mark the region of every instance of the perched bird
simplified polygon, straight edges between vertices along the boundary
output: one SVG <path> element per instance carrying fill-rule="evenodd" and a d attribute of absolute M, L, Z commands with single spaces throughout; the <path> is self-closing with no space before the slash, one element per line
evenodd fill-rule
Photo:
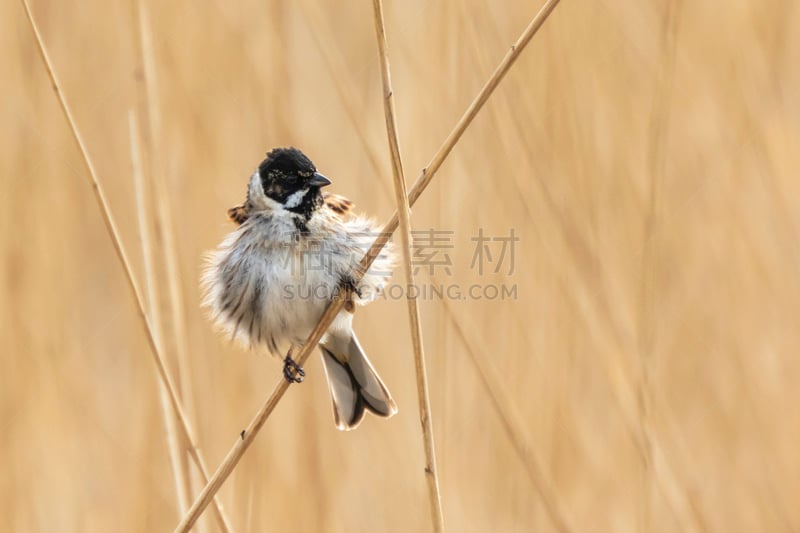
<path fill-rule="evenodd" d="M 208 257 L 202 279 L 204 302 L 216 325 L 240 343 L 252 349 L 263 348 L 284 359 L 284 375 L 288 381 L 301 382 L 305 373 L 291 358 L 292 349 L 302 345 L 333 298 L 343 296 L 347 301 L 319 344 L 333 404 L 336 427 L 345 431 L 356 428 L 367 410 L 381 417 L 390 417 L 397 412 L 396 404 L 364 352 L 351 327 L 356 304 L 366 304 L 380 293 L 388 281 L 394 262 L 391 246 L 386 247 L 367 272 L 360 276 L 360 260 L 380 231 L 369 219 L 352 215 L 352 203 L 341 196 L 322 194 L 321 188 L 331 184 L 330 180 L 318 172 L 309 158 L 296 148 L 277 148 L 270 151 L 250 178 L 246 202 L 228 210 L 228 217 L 239 226 Z"/>

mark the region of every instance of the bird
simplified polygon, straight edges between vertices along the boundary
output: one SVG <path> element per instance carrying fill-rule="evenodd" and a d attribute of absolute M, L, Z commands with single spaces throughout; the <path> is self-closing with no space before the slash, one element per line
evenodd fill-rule
<path fill-rule="evenodd" d="M 206 258 L 201 280 L 203 303 L 216 327 L 247 349 L 266 350 L 284 361 L 283 375 L 289 382 L 301 382 L 306 373 L 291 357 L 292 351 L 302 345 L 331 301 L 339 296 L 345 299 L 344 305 L 318 344 L 332 401 L 335 426 L 341 430 L 353 430 L 360 424 L 366 412 L 387 418 L 397 413 L 397 405 L 367 356 L 353 329 L 353 319 L 356 305 L 364 305 L 376 299 L 386 287 L 396 261 L 391 242 L 384 248 L 367 271 L 363 272 L 359 261 L 381 231 L 371 219 L 355 214 L 350 199 L 320 190 L 332 183 L 300 149 L 290 147 L 272 149 L 249 178 L 245 203 L 228 209 L 228 217 L 236 226 Z"/>

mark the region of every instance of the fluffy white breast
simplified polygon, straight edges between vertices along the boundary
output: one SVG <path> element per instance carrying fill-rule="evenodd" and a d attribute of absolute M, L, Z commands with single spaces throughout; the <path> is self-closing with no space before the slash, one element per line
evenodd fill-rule
<path fill-rule="evenodd" d="M 306 224 L 309 232 L 303 234 L 297 229 L 296 215 L 264 194 L 257 171 L 251 178 L 248 193 L 250 216 L 238 229 L 227 236 L 215 251 L 209 254 L 203 276 L 204 302 L 216 324 L 238 342 L 248 347 L 265 346 L 276 355 L 283 356 L 289 344 L 298 344 L 303 342 L 344 280 L 354 280 L 360 260 L 377 236 L 378 228 L 368 219 L 354 218 L 344 222 L 326 210 L 318 211 Z M 357 286 L 362 294 L 356 301 L 362 305 L 372 300 L 380 293 L 390 277 L 394 262 L 391 248 L 387 246 Z"/>

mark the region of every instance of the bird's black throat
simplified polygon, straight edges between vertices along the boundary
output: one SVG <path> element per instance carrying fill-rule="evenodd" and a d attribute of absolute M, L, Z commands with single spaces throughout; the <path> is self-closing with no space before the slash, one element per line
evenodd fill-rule
<path fill-rule="evenodd" d="M 307 223 L 313 215 L 316 210 L 323 206 L 324 202 L 320 189 L 312 186 L 299 205 L 286 209 L 301 216 L 294 218 L 295 227 L 302 233 L 308 233 Z"/>

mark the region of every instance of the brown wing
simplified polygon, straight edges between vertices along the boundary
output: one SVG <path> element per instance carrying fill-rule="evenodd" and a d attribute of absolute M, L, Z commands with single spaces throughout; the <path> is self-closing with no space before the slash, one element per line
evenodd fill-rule
<path fill-rule="evenodd" d="M 326 207 L 341 217 L 345 217 L 350 211 L 354 205 L 352 201 L 342 196 L 331 193 L 324 193 L 323 197 Z"/>
<path fill-rule="evenodd" d="M 244 204 L 241 204 L 228 209 L 227 214 L 229 219 L 233 222 L 239 225 L 243 224 L 248 218 L 248 214 Z"/>

